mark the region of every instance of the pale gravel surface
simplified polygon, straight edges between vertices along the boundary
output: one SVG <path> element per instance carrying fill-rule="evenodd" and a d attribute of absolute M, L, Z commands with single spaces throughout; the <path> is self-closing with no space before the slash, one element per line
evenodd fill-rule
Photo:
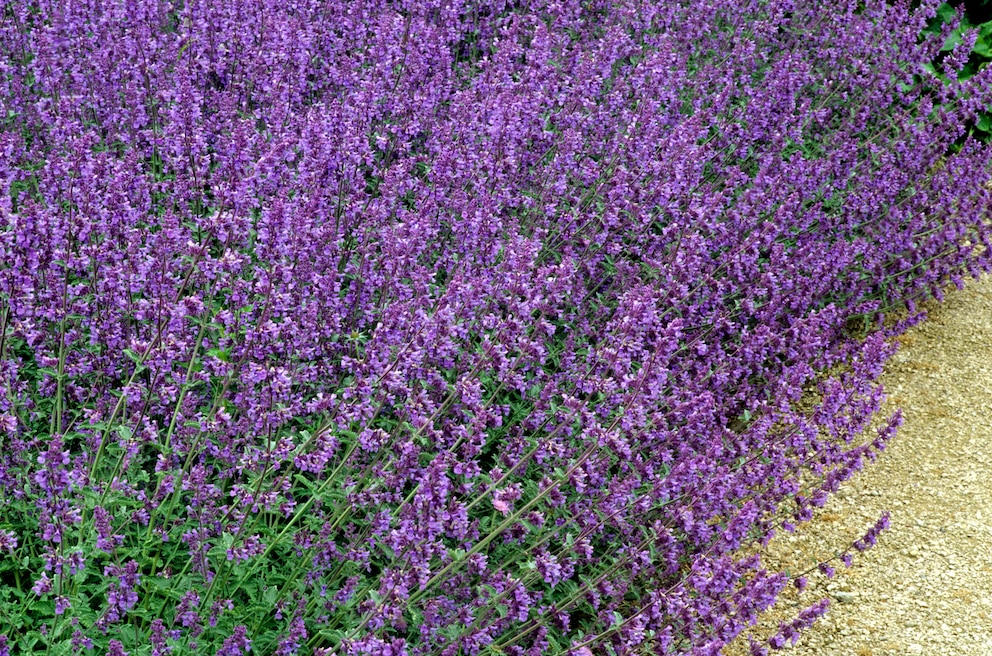
<path fill-rule="evenodd" d="M 887 364 L 881 380 L 890 396 L 879 416 L 888 417 L 897 406 L 904 411 L 904 424 L 877 461 L 848 481 L 810 521 L 793 534 L 775 538 L 764 553 L 767 567 L 795 572 L 809 567 L 859 538 L 885 510 L 891 510 L 891 527 L 883 532 L 876 547 L 856 557 L 850 570 L 837 562 L 838 573 L 831 581 L 819 574 L 811 575 L 809 587 L 800 596 L 791 590 L 765 616 L 753 634 L 765 640 L 774 633 L 780 621 L 793 619 L 799 610 L 826 596 L 831 598 L 830 610 L 788 653 L 798 656 L 992 656 L 992 276 L 978 281 L 969 281 L 963 291 L 952 290 L 943 304 L 927 304 L 929 318 L 904 334 L 899 350 Z M 747 654 L 745 639 L 724 650 L 726 656 Z"/>

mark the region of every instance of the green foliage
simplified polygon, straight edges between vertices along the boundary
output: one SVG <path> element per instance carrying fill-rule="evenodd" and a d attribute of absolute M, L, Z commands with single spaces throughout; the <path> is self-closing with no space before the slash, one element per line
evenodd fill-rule
<path fill-rule="evenodd" d="M 948 53 L 962 44 L 966 34 L 976 32 L 976 39 L 966 64 L 959 77 L 964 80 L 972 77 L 992 62 L 992 18 L 979 22 L 974 22 L 986 18 L 975 6 L 967 8 L 957 28 L 953 30 L 941 49 L 941 53 Z M 992 142 L 992 107 L 981 113 L 973 125 L 969 126 L 969 135 L 983 142 Z M 939 33 L 944 25 L 953 24 L 957 19 L 957 12 L 952 4 L 944 2 L 938 9 L 937 14 L 931 22 L 926 31 L 932 33 Z M 930 67 L 931 72 L 937 72 L 934 68 Z"/>

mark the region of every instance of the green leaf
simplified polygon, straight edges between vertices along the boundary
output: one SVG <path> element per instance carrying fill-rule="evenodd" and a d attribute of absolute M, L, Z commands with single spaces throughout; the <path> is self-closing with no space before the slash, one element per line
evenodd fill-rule
<path fill-rule="evenodd" d="M 956 12 L 953 6 L 948 3 L 942 3 L 936 11 L 937 17 L 940 24 L 952 22 L 956 17 Z"/>
<path fill-rule="evenodd" d="M 206 354 L 209 356 L 214 357 L 221 360 L 225 362 L 230 362 L 230 354 L 228 350 L 224 349 L 219 349 L 215 348 L 207 351 Z"/>
<path fill-rule="evenodd" d="M 166 597 L 177 601 L 181 599 L 183 595 L 178 589 L 174 581 L 158 576 L 153 577 L 147 577 L 142 580 L 152 589 L 153 589 L 157 595 L 162 595 Z"/>
<path fill-rule="evenodd" d="M 305 477 L 302 474 L 298 473 L 293 477 L 295 481 L 301 484 L 309 490 L 312 494 L 316 494 L 319 488 L 316 484 Z"/>
<path fill-rule="evenodd" d="M 941 52 L 947 52 L 952 50 L 962 43 L 962 29 L 960 28 L 953 31 L 945 42 L 941 49 Z"/>
<path fill-rule="evenodd" d="M 336 630 L 328 629 L 320 629 L 317 634 L 331 641 L 332 645 L 335 646 L 339 645 L 346 634 L 344 631 L 335 629 Z"/>
<path fill-rule="evenodd" d="M 979 30 L 979 34 L 972 52 L 984 58 L 992 58 L 992 21 L 980 25 Z"/>
<path fill-rule="evenodd" d="M 140 364 L 142 361 L 142 355 L 138 353 L 131 349 L 125 349 L 124 354 L 131 360 L 136 363 Z"/>

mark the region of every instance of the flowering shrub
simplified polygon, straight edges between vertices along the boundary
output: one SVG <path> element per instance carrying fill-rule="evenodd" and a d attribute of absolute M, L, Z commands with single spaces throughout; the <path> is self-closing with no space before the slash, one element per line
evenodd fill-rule
<path fill-rule="evenodd" d="M 936 22 L 936 4 L 697 0 L 8 2 L 0 26 L 0 654 L 589 654 L 639 652 L 712 654 L 756 617 L 789 581 L 739 550 L 792 527 L 886 443 L 899 418 L 864 443 L 857 439 L 883 396 L 874 379 L 891 349 L 885 338 L 917 318 L 912 304 L 989 267 L 990 148 L 965 138 L 968 127 L 992 101 L 992 68 L 961 80 L 974 32 L 940 54 L 957 21 Z M 816 604 L 774 639 L 783 646 L 826 608 Z M 909 304 L 908 320 L 880 330 L 879 313 Z M 852 549 L 872 545 L 886 518 Z"/>
<path fill-rule="evenodd" d="M 992 3 L 987 0 L 976 0 L 971 2 L 957 3 L 965 8 L 961 16 L 951 4 L 944 3 L 937 7 L 935 19 L 931 20 L 927 30 L 938 33 L 947 24 L 954 26 L 940 52 L 949 52 L 960 46 L 969 33 L 975 33 L 973 41 L 969 38 L 971 50 L 966 64 L 955 73 L 957 78 L 966 79 L 977 73 L 992 60 Z M 969 126 L 968 134 L 976 139 L 987 142 L 992 140 L 992 108 L 985 108 Z M 931 65 L 927 65 L 928 70 L 939 76 L 946 74 L 935 70 Z"/>

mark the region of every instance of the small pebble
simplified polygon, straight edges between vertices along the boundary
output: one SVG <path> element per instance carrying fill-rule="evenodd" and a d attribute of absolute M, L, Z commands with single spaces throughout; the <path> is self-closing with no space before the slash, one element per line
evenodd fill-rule
<path fill-rule="evenodd" d="M 846 592 L 838 591 L 833 593 L 833 595 L 839 602 L 844 603 L 855 603 L 855 594 L 851 592 Z"/>

